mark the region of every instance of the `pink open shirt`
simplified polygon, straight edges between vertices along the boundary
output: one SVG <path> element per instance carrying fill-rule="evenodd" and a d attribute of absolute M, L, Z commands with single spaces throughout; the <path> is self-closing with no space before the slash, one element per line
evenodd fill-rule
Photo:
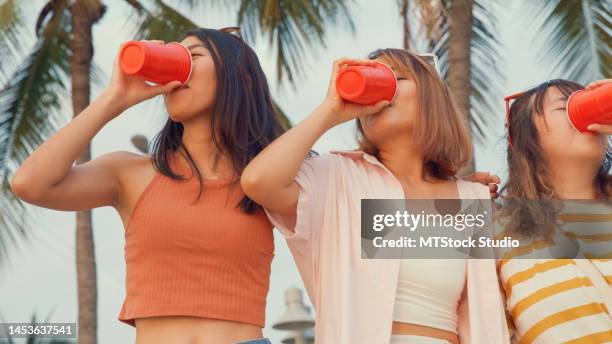
<path fill-rule="evenodd" d="M 308 293 L 316 311 L 315 337 L 317 342 L 325 344 L 389 343 L 400 260 L 396 259 L 361 259 L 360 200 L 364 198 L 403 199 L 404 195 L 401 185 L 391 172 L 373 156 L 361 151 L 333 151 L 315 158 L 305 160 L 295 180 L 301 188 L 295 217 L 266 210 L 271 222 L 283 233 L 291 250 Z M 509 344 L 508 330 L 494 260 L 490 259 L 472 259 L 468 261 L 467 286 L 459 306 L 458 328 L 461 344 Z M 480 184 L 458 181 L 460 198 L 484 199 L 490 197 L 488 188 Z"/>

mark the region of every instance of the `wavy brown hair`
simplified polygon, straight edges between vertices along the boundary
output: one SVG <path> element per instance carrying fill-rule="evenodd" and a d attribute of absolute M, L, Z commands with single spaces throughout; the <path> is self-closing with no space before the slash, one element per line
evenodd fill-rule
<path fill-rule="evenodd" d="M 201 28 L 186 32 L 186 36 L 193 36 L 199 39 L 210 52 L 215 66 L 217 91 L 211 119 L 212 127 L 212 140 L 217 150 L 216 159 L 222 153 L 230 158 L 236 178 L 232 183 L 232 187 L 239 187 L 239 177 L 247 164 L 265 147 L 282 134 L 285 130 L 274 111 L 267 80 L 254 51 L 239 36 L 223 30 Z M 186 178 L 175 173 L 170 166 L 170 160 L 176 151 L 185 158 L 194 174 L 200 181 L 199 198 L 204 189 L 204 177 L 182 141 L 183 125 L 169 118 L 154 140 L 152 146 L 152 157 L 155 168 L 162 174 L 172 179 L 181 180 Z M 254 212 L 258 207 L 246 194 L 236 206 L 248 213 Z"/>
<path fill-rule="evenodd" d="M 454 179 L 459 169 L 467 165 L 471 159 L 472 153 L 472 145 L 467 125 L 456 106 L 450 91 L 433 66 L 419 56 L 402 49 L 389 48 L 376 50 L 368 55 L 369 59 L 385 58 L 389 60 L 393 67 L 408 74 L 415 82 L 419 101 L 417 123 L 413 132 L 414 140 L 423 151 L 425 159 L 425 171 L 433 177 L 440 179 Z M 379 158 L 379 151 L 365 136 L 359 120 L 357 120 L 357 138 L 360 149 Z"/>
<path fill-rule="evenodd" d="M 575 91 L 583 89 L 582 85 L 567 80 L 555 79 L 541 84 L 525 92 L 514 101 L 509 110 L 508 133 L 512 140 L 507 149 L 508 177 L 507 182 L 500 191 L 504 205 L 497 215 L 503 220 L 508 231 L 529 237 L 536 236 L 546 237 L 552 234 L 559 225 L 555 219 L 560 209 L 560 201 L 556 195 L 554 187 L 549 181 L 550 170 L 539 142 L 539 135 L 533 119 L 537 116 L 543 116 L 544 96 L 549 87 L 556 87 L 566 98 Z M 606 154 L 594 180 L 597 188 L 598 198 L 609 202 L 612 195 L 612 178 L 610 171 L 612 160 L 612 151 L 609 146 Z"/>

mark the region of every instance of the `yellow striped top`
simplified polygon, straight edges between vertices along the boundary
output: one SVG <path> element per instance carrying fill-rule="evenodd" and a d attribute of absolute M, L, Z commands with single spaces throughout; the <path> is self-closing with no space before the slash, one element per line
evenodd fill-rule
<path fill-rule="evenodd" d="M 506 309 L 517 339 L 520 344 L 599 343 L 612 343 L 612 320 L 609 315 L 601 297 L 590 280 L 575 263 L 573 259 L 550 259 L 550 250 L 557 249 L 565 243 L 572 242 L 576 247 L 577 258 L 587 257 L 607 280 L 612 285 L 612 260 L 610 256 L 610 234 L 612 230 L 612 206 L 605 204 L 588 204 L 577 202 L 566 202 L 559 218 L 562 224 L 561 231 L 550 240 L 535 240 L 505 252 L 498 261 L 498 269 L 501 284 L 506 297 Z M 568 252 L 567 246 L 562 252 Z"/>

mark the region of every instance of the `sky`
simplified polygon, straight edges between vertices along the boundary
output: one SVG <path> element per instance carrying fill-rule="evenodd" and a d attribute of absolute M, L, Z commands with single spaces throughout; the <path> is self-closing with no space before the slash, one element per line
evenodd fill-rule
<path fill-rule="evenodd" d="M 0 268 L 0 310 L 5 322 L 26 322 L 35 311 L 39 318 L 48 318 L 54 322 L 75 322 L 77 313 L 75 257 L 75 214 L 35 208 L 35 223 L 30 232 L 30 237 L 10 252 L 11 260 Z M 296 90 L 287 86 L 277 87 L 274 57 L 263 39 L 256 40 L 254 46 L 272 88 L 272 94 L 294 124 L 301 121 L 323 100 L 329 80 L 332 60 L 342 57 L 363 57 L 372 50 L 383 47 L 402 47 L 402 27 L 395 0 L 368 1 L 358 0 L 352 11 L 356 29 L 354 36 L 344 28 L 330 28 L 327 48 L 316 49 L 306 62 L 303 75 Z M 520 22 L 520 2 L 516 0 L 502 8 L 498 22 L 505 61 L 506 81 L 503 86 L 504 95 L 499 95 L 498 108 L 494 116 L 496 125 L 492 129 L 486 142 L 475 147 L 477 169 L 505 176 L 503 129 L 504 108 L 503 97 L 549 78 L 545 66 L 536 62 L 534 47 L 527 44 Z M 134 329 L 116 320 L 124 298 L 125 269 L 123 249 L 124 241 L 122 223 L 113 208 L 105 207 L 93 210 L 96 260 L 98 271 L 98 329 L 99 343 L 131 343 L 135 337 Z M 93 139 L 92 152 L 94 157 L 118 150 L 137 152 L 129 141 L 133 134 L 143 134 L 152 138 L 166 120 L 162 99 L 155 99 L 133 107 L 106 125 Z M 108 12 L 94 29 L 94 61 L 105 74 L 102 87 L 93 87 L 92 97 L 96 97 L 107 83 L 112 69 L 112 63 L 121 43 L 132 38 L 133 31 L 127 20 L 130 11 L 123 0 L 107 0 Z M 277 344 L 286 336 L 286 332 L 274 330 L 270 327 L 285 311 L 283 291 L 291 286 L 304 287 L 284 239 L 275 231 L 276 252 L 272 267 L 270 290 L 267 301 L 265 335 Z M 202 7 L 183 12 L 200 26 L 214 28 L 236 25 L 235 8 L 222 9 Z M 313 148 L 322 154 L 334 149 L 355 149 L 353 122 L 330 129 Z M 37 0 L 30 6 L 37 11 L 41 8 L 45 1 Z M 66 117 L 71 116 L 71 109 L 66 108 Z M 310 306 L 310 302 L 304 293 L 305 302 Z"/>

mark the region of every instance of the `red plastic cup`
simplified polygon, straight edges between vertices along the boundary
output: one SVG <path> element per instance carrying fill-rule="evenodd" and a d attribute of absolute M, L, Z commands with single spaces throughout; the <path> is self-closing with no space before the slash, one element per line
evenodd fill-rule
<path fill-rule="evenodd" d="M 374 104 L 381 100 L 386 100 L 390 101 L 394 98 L 397 88 L 397 81 L 394 72 L 386 65 L 380 62 L 371 66 L 356 65 L 358 66 L 349 66 L 341 70 L 337 76 L 335 84 L 338 92 L 341 97 L 346 100 L 355 103 L 367 105 Z"/>
<path fill-rule="evenodd" d="M 587 127 L 591 124 L 597 123 L 602 124 L 612 124 L 612 84 L 606 84 L 591 90 L 583 90 L 577 91 L 570 95 L 567 102 L 567 113 L 569 121 L 575 129 L 581 132 L 587 131 Z"/>
<path fill-rule="evenodd" d="M 189 80 L 192 69 L 192 61 L 190 52 L 185 46 L 179 43 L 175 42 L 164 44 L 141 41 L 128 41 L 122 48 L 119 55 L 120 66 L 123 72 L 130 75 L 138 76 L 148 81 L 158 84 L 165 84 L 172 81 L 180 81 L 183 86 Z"/>

